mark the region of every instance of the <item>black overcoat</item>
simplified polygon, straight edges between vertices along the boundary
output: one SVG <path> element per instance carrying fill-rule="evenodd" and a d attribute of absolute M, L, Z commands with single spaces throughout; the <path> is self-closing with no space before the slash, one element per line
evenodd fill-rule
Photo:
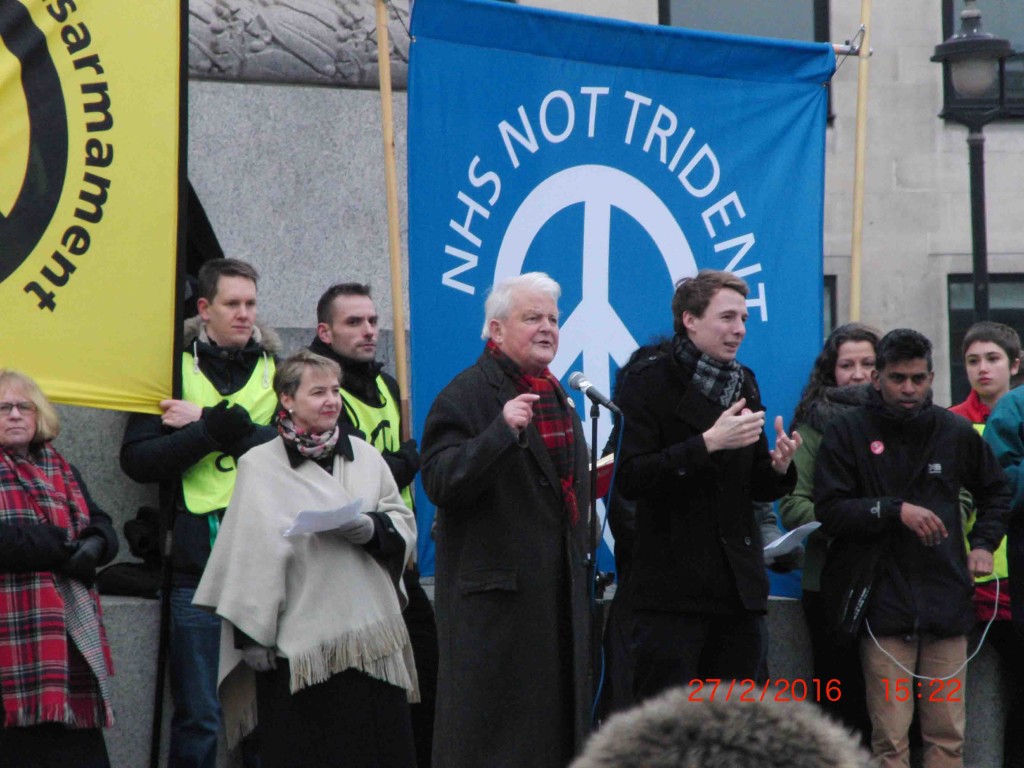
<path fill-rule="evenodd" d="M 563 768 L 587 736 L 591 700 L 590 627 L 586 574 L 588 487 L 587 451 L 579 418 L 573 413 L 576 457 L 575 484 L 580 513 L 579 523 L 571 525 L 564 510 L 559 479 L 537 427 L 530 425 L 519 442 L 501 417 L 504 404 L 518 395 L 513 383 L 487 352 L 458 376 L 438 395 L 427 418 L 422 441 L 424 488 L 437 507 L 435 604 L 439 637 L 439 668 L 433 765 L 448 768 Z"/>

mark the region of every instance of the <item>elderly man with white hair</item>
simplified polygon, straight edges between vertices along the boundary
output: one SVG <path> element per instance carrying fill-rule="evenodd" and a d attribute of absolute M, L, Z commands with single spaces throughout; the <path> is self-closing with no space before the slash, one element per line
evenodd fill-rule
<path fill-rule="evenodd" d="M 588 467 L 582 425 L 563 389 L 548 367 L 557 352 L 560 286 L 544 273 L 528 273 L 497 283 L 486 301 L 483 354 L 437 395 L 424 427 L 422 478 L 427 494 L 437 507 L 436 598 L 440 658 L 433 764 L 447 768 L 513 767 L 564 768 L 579 749 L 588 729 L 590 701 L 589 657 L 590 627 L 587 593 Z"/>

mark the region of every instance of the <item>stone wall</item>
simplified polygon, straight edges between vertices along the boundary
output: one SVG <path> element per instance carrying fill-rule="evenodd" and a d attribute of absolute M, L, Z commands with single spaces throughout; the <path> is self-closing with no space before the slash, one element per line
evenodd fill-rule
<path fill-rule="evenodd" d="M 193 78 L 189 92 L 188 172 L 228 255 L 251 260 L 261 271 L 260 318 L 282 330 L 291 349 L 311 337 L 315 301 L 325 286 L 340 279 L 372 282 L 388 340 L 392 329 L 378 92 L 329 86 L 346 67 L 344 57 L 331 49 L 312 65 L 318 85 L 253 84 L 206 78 L 239 76 L 243 69 L 228 42 L 257 55 L 286 3 L 259 2 L 262 22 L 249 15 L 257 4 L 231 0 L 192 0 L 193 25 L 204 14 L 218 45 L 197 36 L 190 51 Z M 942 35 L 938 4 L 927 0 L 875 4 L 872 36 L 864 238 L 863 318 L 885 328 L 911 324 L 936 342 L 936 402 L 949 400 L 945 275 L 970 271 L 970 229 L 965 131 L 935 117 L 941 108 L 940 68 L 928 59 Z M 839 277 L 840 323 L 849 318 L 849 264 L 857 61 L 843 63 L 833 82 L 834 124 L 828 129 L 825 216 L 825 270 Z M 94 496 L 122 523 L 140 503 L 155 503 L 155 488 L 135 485 L 120 474 L 117 457 L 125 416 L 116 413 L 61 407 L 65 430 L 57 446 L 84 471 Z M 1024 249 L 1020 179 L 1024 177 L 1024 125 L 987 128 L 988 218 L 992 271 L 1020 271 Z M 118 708 L 122 722 L 111 735 L 112 743 L 135 744 L 139 739 L 148 675 L 144 661 L 156 652 L 151 603 L 137 608 L 110 602 L 107 622 L 116 627 L 115 648 L 121 670 Z M 972 706 L 969 750 L 977 755 L 1002 743 L 994 731 L 1000 719 L 985 707 L 996 706 L 998 686 L 986 661 L 972 665 L 971 686 L 979 691 Z M 405 241 L 405 93 L 394 94 L 403 245 Z M 852 37 L 859 23 L 857 3 L 832 3 L 833 38 Z M 656 1 L 625 3 L 631 18 L 655 20 Z M 145 756 L 134 745 L 118 752 L 117 766 L 145 765 Z M 773 620 L 774 654 L 797 641 Z M 795 675 L 802 667 L 782 656 L 776 674 Z M 343 14 L 340 3 L 311 2 L 318 12 Z M 371 80 L 364 55 L 353 83 L 362 86 Z M 351 38 L 369 47 L 364 14 Z M 392 37 L 401 49 L 402 24 L 393 16 Z M 568 7 L 560 0 L 536 0 L 548 6 Z M 252 79 L 266 80 L 262 62 Z M 972 763 L 993 766 L 999 761 L 986 758 Z M 294 41 L 290 52 L 306 49 Z"/>

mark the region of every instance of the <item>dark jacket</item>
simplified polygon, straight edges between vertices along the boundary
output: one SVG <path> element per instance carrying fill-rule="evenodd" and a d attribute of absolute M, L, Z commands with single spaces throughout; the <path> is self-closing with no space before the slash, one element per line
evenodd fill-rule
<path fill-rule="evenodd" d="M 519 393 L 495 360 L 485 353 L 475 364 L 461 373 L 438 395 L 427 418 L 423 436 L 423 483 L 428 496 L 437 505 L 436 600 L 440 655 L 434 757 L 434 765 L 450 768 L 563 768 L 588 731 L 591 701 L 589 673 L 590 633 L 586 564 L 588 491 L 587 450 L 579 418 L 574 417 L 576 494 L 581 518 L 574 526 L 569 523 L 554 465 L 535 425 L 525 431 L 525 445 L 518 442 L 502 418 L 502 407 Z"/>
<path fill-rule="evenodd" d="M 310 351 L 335 361 L 341 366 L 343 374 L 342 389 L 370 406 L 383 407 L 377 384 L 378 377 L 382 379 L 401 416 L 401 397 L 398 383 L 395 378 L 384 372 L 382 364 L 376 361 L 358 362 L 341 356 L 317 337 L 309 345 Z M 414 440 L 403 441 L 399 450 L 393 451 L 382 450 L 381 453 L 400 489 L 404 489 L 413 482 L 420 467 L 420 455 Z M 341 418 L 356 429 L 364 439 L 373 442 L 362 425 L 354 424 L 348 410 L 343 408 Z M 401 435 L 401 424 L 394 428 Z"/>
<path fill-rule="evenodd" d="M 182 500 L 181 474 L 209 453 L 219 451 L 229 454 L 236 460 L 249 449 L 277 436 L 277 428 L 249 423 L 237 429 L 232 439 L 221 443 L 213 438 L 206 427 L 212 408 L 204 408 L 202 418 L 180 429 L 165 427 L 158 415 L 132 414 L 126 426 L 120 456 L 122 469 L 133 480 L 143 483 L 160 482 L 161 509 L 175 509 L 172 559 L 175 585 L 196 587 L 211 553 L 208 516 L 188 513 Z M 280 350 L 280 340 L 272 330 L 260 326 L 260 343 L 252 339 L 242 350 L 230 350 L 197 341 L 201 325 L 198 316 L 187 321 L 183 339 L 186 350 L 197 353 L 200 369 L 221 395 L 227 396 L 244 387 L 264 353 L 274 355 Z M 210 513 L 222 515 L 224 510 L 220 509 Z"/>
<path fill-rule="evenodd" d="M 977 522 L 968 537 L 971 547 L 994 551 L 1005 532 L 1010 496 L 1006 478 L 993 454 L 968 421 L 928 402 L 914 418 L 905 418 L 886 407 L 876 391 L 865 406 L 839 416 L 827 426 L 818 454 L 814 484 L 814 505 L 824 532 L 834 537 L 822 575 L 822 589 L 832 602 L 845 588 L 858 562 L 863 562 L 869 550 L 883 548 L 866 616 L 875 636 L 925 633 L 943 638 L 967 633 L 974 623 L 971 599 L 974 583 L 967 569 L 959 495 L 962 486 L 973 494 L 978 506 Z M 937 546 L 927 547 L 899 520 L 903 500 L 927 508 L 941 519 L 949 535 Z"/>
<path fill-rule="evenodd" d="M 702 436 L 725 410 L 699 392 L 670 353 L 658 352 L 634 365 L 622 383 L 617 398 L 625 423 L 618 478 L 623 495 L 637 499 L 637 531 L 632 574 L 636 608 L 661 611 L 726 613 L 738 610 L 766 611 L 768 591 L 761 532 L 752 508 L 752 501 L 773 501 L 791 490 L 796 482 L 794 466 L 783 476 L 773 470 L 765 434 L 752 446 L 709 454 Z M 753 372 L 745 368 L 742 395 L 752 411 L 764 410 Z"/>
<path fill-rule="evenodd" d="M 988 420 L 984 436 L 1007 475 L 1012 495 L 1011 508 L 1007 530 L 1006 553 L 1009 574 L 1024 574 L 1024 389 L 1016 388 L 1002 397 Z M 1024 586 L 1011 591 L 1011 615 L 1016 630 L 1024 637 Z"/>
<path fill-rule="evenodd" d="M 61 566 L 69 559 L 71 550 L 65 543 L 68 537 L 67 531 L 59 526 L 41 524 L 26 526 L 0 523 L 0 571 L 15 572 L 42 571 L 59 571 Z M 102 566 L 113 560 L 119 549 L 118 538 L 109 515 L 99 507 L 91 496 L 78 469 L 72 465 L 71 469 L 85 500 L 89 512 L 90 524 L 80 533 L 79 540 L 92 536 L 100 536 L 104 542 L 104 551 L 97 565 Z"/>

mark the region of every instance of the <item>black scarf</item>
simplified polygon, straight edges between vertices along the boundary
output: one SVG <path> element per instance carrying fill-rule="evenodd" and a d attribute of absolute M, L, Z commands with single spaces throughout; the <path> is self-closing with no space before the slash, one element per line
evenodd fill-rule
<path fill-rule="evenodd" d="M 931 390 L 925 397 L 923 401 L 913 408 L 908 409 L 896 404 L 891 404 L 886 402 L 879 391 L 873 390 L 867 405 L 869 409 L 878 413 L 888 420 L 900 423 L 907 423 L 914 420 L 933 404 Z"/>
<path fill-rule="evenodd" d="M 690 374 L 692 384 L 711 402 L 726 408 L 739 399 L 744 381 L 742 366 L 734 360 L 727 362 L 721 362 L 701 352 L 685 334 L 677 334 L 673 340 L 673 353 L 676 360 L 686 374 Z"/>

